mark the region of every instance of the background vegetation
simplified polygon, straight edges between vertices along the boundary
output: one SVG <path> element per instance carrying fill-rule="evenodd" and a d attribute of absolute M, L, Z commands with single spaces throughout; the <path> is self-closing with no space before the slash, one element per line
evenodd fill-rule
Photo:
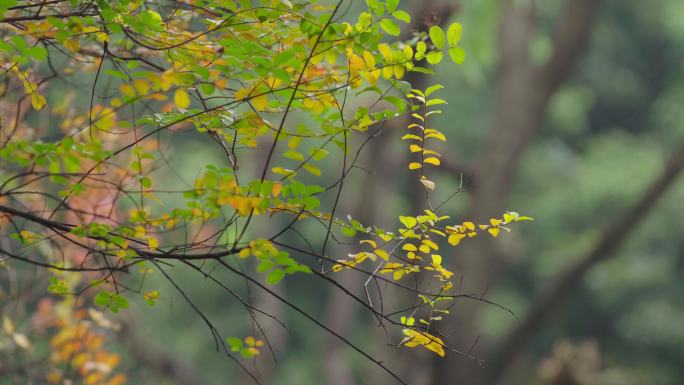
<path fill-rule="evenodd" d="M 413 30 L 457 21 L 463 24 L 463 46 L 468 55 L 465 64 L 441 63 L 429 81 L 446 85 L 440 96 L 450 102 L 434 123 L 451 139 L 441 151 L 449 157 L 435 181 L 442 186 L 465 188 L 444 211 L 455 218 L 488 218 L 510 208 L 536 218 L 505 237 L 476 241 L 452 254 L 449 266 L 461 278 L 461 289 L 512 310 L 465 299 L 456 301 L 451 316 L 441 326 L 455 348 L 471 352 L 485 363 L 453 354 L 441 359 L 430 352 L 386 347 L 384 332 L 367 327 L 374 319 L 354 302 L 321 281 L 290 279 L 277 287 L 279 294 L 296 300 L 312 314 L 378 357 L 412 384 L 679 385 L 684 377 L 684 314 L 683 299 L 684 245 L 681 240 L 684 185 L 675 178 L 682 164 L 684 133 L 684 9 L 678 0 L 456 1 L 402 1 L 404 9 L 412 8 Z M 169 295 L 151 311 L 142 311 L 142 303 L 118 317 L 123 329 L 110 345 L 124 359 L 120 365 L 131 383 L 184 384 L 248 383 L 249 379 L 214 349 L 214 342 L 201 319 L 177 296 Z M 264 353 L 247 361 L 266 384 L 391 384 L 394 380 L 328 334 L 311 332 L 311 326 L 297 314 L 267 296 L 254 295 L 252 299 L 285 322 L 287 330 L 272 322 L 266 324 L 278 360 Z M 407 163 L 398 128 L 390 122 L 361 158 L 369 173 L 356 173 L 346 183 L 351 188 L 340 210 L 362 220 L 383 226 L 424 205 L 423 192 L 403 176 L 378 172 Z M 174 153 L 167 171 L 191 181 L 198 175 L 198 164 L 220 163 L 225 155 L 215 146 L 208 147 L 202 135 L 187 129 L 172 137 L 183 149 Z M 227 305 L 224 291 L 200 284 L 187 289 L 209 316 L 227 324 L 243 324 L 247 316 L 237 307 Z M 12 309 L 11 293 L 25 291 L 28 281 L 11 288 L 4 276 L 0 288 L 3 313 Z M 365 278 L 349 270 L 340 279 L 346 287 L 361 287 Z M 361 7 L 352 4 L 346 17 L 353 19 Z M 0 383 L 21 383 L 0 372 Z M 75 91 L 74 99 L 88 98 L 88 89 Z M 151 277 L 162 292 L 165 284 L 163 277 Z M 301 228 L 304 237 L 321 229 Z M 412 300 L 398 294 L 387 301 Z M 413 82 L 426 84 L 426 79 L 414 75 Z M 362 95 L 349 103 L 364 105 Z M 321 168 L 336 166 L 330 158 Z"/>

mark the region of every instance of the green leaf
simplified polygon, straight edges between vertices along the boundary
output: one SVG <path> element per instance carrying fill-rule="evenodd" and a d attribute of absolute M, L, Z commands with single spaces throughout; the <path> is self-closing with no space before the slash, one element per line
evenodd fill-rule
<path fill-rule="evenodd" d="M 226 344 L 227 342 L 230 347 L 232 351 L 236 352 L 241 350 L 243 346 L 243 341 L 240 339 L 236 337 L 230 337 L 226 338 Z"/>
<path fill-rule="evenodd" d="M 426 51 L 427 47 L 426 43 L 422 41 L 419 41 L 416 46 L 415 58 L 418 60 L 420 60 L 423 58 Z"/>
<path fill-rule="evenodd" d="M 396 18 L 398 20 L 402 21 L 406 23 L 410 23 L 411 22 L 411 18 L 409 13 L 403 10 L 397 10 L 392 13 L 392 16 Z"/>
<path fill-rule="evenodd" d="M 395 11 L 399 3 L 399 0 L 386 0 L 386 4 L 387 10 L 388 12 L 392 12 Z"/>
<path fill-rule="evenodd" d="M 444 46 L 445 42 L 445 34 L 441 27 L 437 26 L 438 25 L 434 25 L 430 27 L 429 32 L 430 39 L 437 48 L 440 49 Z"/>
<path fill-rule="evenodd" d="M 94 303 L 101 306 L 107 306 L 110 300 L 110 294 L 106 292 L 102 291 L 104 292 L 100 292 L 95 296 L 94 301 Z"/>
<path fill-rule="evenodd" d="M 429 53 L 426 57 L 426 59 L 428 63 L 433 65 L 437 64 L 441 62 L 443 58 L 443 53 L 440 51 L 436 51 Z"/>
<path fill-rule="evenodd" d="M 391 19 L 386 18 L 381 20 L 380 20 L 379 24 L 382 29 L 388 34 L 393 36 L 397 36 L 399 35 L 401 31 L 398 25 Z"/>
<path fill-rule="evenodd" d="M 46 49 L 41 45 L 37 45 L 33 47 L 32 47 L 27 50 L 28 54 L 35 59 L 41 61 L 46 59 L 48 55 L 48 53 Z"/>
<path fill-rule="evenodd" d="M 321 170 L 317 167 L 307 163 L 306 163 L 301 166 L 304 168 L 304 169 L 313 175 L 317 176 L 321 176 Z"/>
<path fill-rule="evenodd" d="M 263 261 L 259 263 L 257 267 L 257 272 L 261 272 L 259 273 L 265 272 L 269 270 L 275 266 L 273 262 L 269 261 Z"/>
<path fill-rule="evenodd" d="M 349 237 L 353 237 L 357 234 L 357 230 L 347 227 L 342 227 L 341 230 L 341 232 L 345 235 Z"/>
<path fill-rule="evenodd" d="M 431 86 L 426 89 L 424 95 L 426 97 L 430 96 L 433 93 L 443 88 L 444 88 L 444 86 L 440 84 L 436 84 L 436 85 Z"/>
<path fill-rule="evenodd" d="M 278 283 L 283 279 L 285 275 L 285 271 L 281 269 L 275 269 L 269 273 L 266 279 L 267 284 L 272 285 L 274 285 Z"/>
<path fill-rule="evenodd" d="M 444 104 L 448 104 L 445 100 L 437 98 L 438 99 L 433 99 L 429 100 L 426 104 L 426 107 L 431 107 L 429 106 Z"/>
<path fill-rule="evenodd" d="M 457 64 L 461 64 L 465 61 L 466 55 L 466 54 L 463 48 L 459 47 L 450 47 L 448 51 L 450 57 L 453 62 Z"/>
<path fill-rule="evenodd" d="M 452 23 L 449 27 L 447 31 L 447 40 L 450 46 L 454 46 L 457 45 L 460 40 L 462 36 L 462 25 L 459 23 Z"/>
<path fill-rule="evenodd" d="M 399 218 L 401 223 L 408 229 L 411 229 L 417 225 L 417 221 L 416 218 L 407 216 L 400 216 Z"/>

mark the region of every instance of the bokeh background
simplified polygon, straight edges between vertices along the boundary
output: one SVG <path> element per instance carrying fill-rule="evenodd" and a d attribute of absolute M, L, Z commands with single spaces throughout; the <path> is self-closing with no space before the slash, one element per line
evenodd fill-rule
<path fill-rule="evenodd" d="M 684 4 L 679 0 L 465 0 L 403 1 L 401 7 L 411 10 L 413 32 L 434 24 L 463 23 L 465 64 L 441 63 L 434 77 L 412 77 L 417 89 L 437 83 L 446 85 L 440 96 L 450 103 L 434 122 L 450 139 L 441 151 L 448 160 L 434 178 L 440 186 L 436 196 L 445 197 L 462 185 L 464 191 L 448 202 L 443 213 L 459 219 L 486 219 L 509 209 L 536 218 L 499 238 L 469 242 L 444 259 L 462 279 L 461 292 L 482 296 L 509 309 L 465 299 L 456 301 L 451 317 L 441 322 L 451 347 L 471 352 L 485 363 L 452 354 L 442 359 L 427 351 L 388 347 L 383 330 L 374 327 L 371 315 L 338 290 L 313 279 L 286 279 L 276 290 L 373 354 L 414 385 L 678 385 L 684 383 L 684 264 L 684 181 L 676 180 L 684 152 Z M 250 380 L 215 349 L 213 339 L 201 319 L 159 279 L 160 292 L 170 293 L 151 311 L 140 306 L 122 316 L 124 331 L 114 343 L 131 384 L 247 384 Z M 266 330 L 278 359 L 264 353 L 249 363 L 267 384 L 390 385 L 393 379 L 345 345 L 272 298 L 255 292 L 250 298 L 286 323 L 288 330 L 264 319 Z M 391 227 L 398 216 L 424 208 L 423 190 L 404 171 L 407 155 L 400 138 L 406 122 L 398 121 L 388 124 L 362 155 L 367 172 L 356 172 L 346 184 L 340 211 L 360 220 Z M 223 291 L 200 281 L 187 291 L 220 327 L 234 335 L 251 333 L 247 316 Z M 201 135 L 184 132 L 174 135 L 171 172 L 191 180 L 203 164 L 221 161 L 222 154 Z M 339 279 L 346 286 L 362 292 L 364 277 L 347 271 Z M 413 297 L 385 290 L 387 307 L 410 303 Z M 321 228 L 300 229 L 303 234 L 318 242 Z M 355 19 L 360 6 L 352 4 L 344 18 Z M 190 282 L 197 276 L 178 270 L 175 276 Z M 341 245 L 328 253 L 347 253 Z M 363 95 L 350 102 L 364 104 Z"/>

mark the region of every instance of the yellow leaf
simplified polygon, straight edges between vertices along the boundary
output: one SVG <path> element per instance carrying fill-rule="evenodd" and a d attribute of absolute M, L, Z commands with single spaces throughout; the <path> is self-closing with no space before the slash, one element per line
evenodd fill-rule
<path fill-rule="evenodd" d="M 392 60 L 393 55 L 390 46 L 385 43 L 382 43 L 378 45 L 378 49 L 383 57 L 386 63 L 390 63 Z"/>
<path fill-rule="evenodd" d="M 418 145 L 414 144 L 411 144 L 409 148 L 411 152 L 415 153 L 416 152 L 420 152 L 422 149 L 423 148 Z"/>
<path fill-rule="evenodd" d="M 150 291 L 143 294 L 143 298 L 147 301 L 159 299 L 160 296 L 159 292 L 155 290 L 156 291 Z"/>
<path fill-rule="evenodd" d="M 475 224 L 473 222 L 467 221 L 468 222 L 463 222 L 463 224 L 461 224 L 469 230 L 475 230 Z"/>
<path fill-rule="evenodd" d="M 304 169 L 313 175 L 317 176 L 321 176 L 321 170 L 317 167 L 307 163 L 306 163 L 301 166 L 304 168 Z"/>
<path fill-rule="evenodd" d="M 441 163 L 439 159 L 435 157 L 430 157 L 426 159 L 425 158 L 424 163 L 426 163 L 431 164 L 435 166 L 439 166 Z"/>
<path fill-rule="evenodd" d="M 426 134 L 425 137 L 428 138 L 435 138 L 442 141 L 446 141 L 446 137 L 440 132 L 436 131 L 428 133 L 428 130 L 426 130 Z"/>
<path fill-rule="evenodd" d="M 423 141 L 423 139 L 419 136 L 412 134 L 406 134 L 400 139 L 404 140 L 411 139 L 421 141 Z"/>
<path fill-rule="evenodd" d="M 138 92 L 138 94 L 142 95 L 147 94 L 150 88 L 148 83 L 145 80 L 141 79 L 136 79 L 133 83 L 133 85 Z"/>
<path fill-rule="evenodd" d="M 268 98 L 266 94 L 263 94 L 252 98 L 252 103 L 254 107 L 257 111 L 263 111 L 267 106 L 268 102 Z"/>
<path fill-rule="evenodd" d="M 415 330 L 411 329 L 404 329 L 403 332 L 407 337 L 404 339 L 403 344 L 408 347 L 415 347 L 421 345 L 430 350 L 443 357 L 445 354 L 443 346 L 444 346 L 443 341 L 439 338 L 432 335 L 428 333 Z"/>
<path fill-rule="evenodd" d="M 3 316 L 3 328 L 6 334 L 13 334 L 15 329 L 12 321 L 9 317 L 5 316 Z"/>
<path fill-rule="evenodd" d="M 279 196 L 283 188 L 283 187 L 282 183 L 278 182 L 277 182 L 273 184 L 272 189 L 272 196 L 275 197 Z"/>
<path fill-rule="evenodd" d="M 31 98 L 32 106 L 33 106 L 35 110 L 40 110 L 44 107 L 46 103 L 46 99 L 41 95 L 36 92 L 35 92 L 31 94 Z"/>
<path fill-rule="evenodd" d="M 121 93 L 125 96 L 129 98 L 132 98 L 136 96 L 136 94 L 135 90 L 131 85 L 124 83 L 119 86 Z"/>
<path fill-rule="evenodd" d="M 416 251 L 417 249 L 417 248 L 414 244 L 408 243 L 407 243 L 403 245 L 402 249 L 406 251 Z"/>
<path fill-rule="evenodd" d="M 457 246 L 461 241 L 462 239 L 466 237 L 466 235 L 465 234 L 453 233 L 448 237 L 448 243 L 453 246 Z"/>
<path fill-rule="evenodd" d="M 362 55 L 367 67 L 370 68 L 374 68 L 376 63 L 375 58 L 372 53 L 368 51 L 364 51 Z"/>
<path fill-rule="evenodd" d="M 375 252 L 379 257 L 386 261 L 390 260 L 389 259 L 389 254 L 384 250 L 380 249 L 376 249 Z"/>
<path fill-rule="evenodd" d="M 442 258 L 440 255 L 434 254 L 433 254 L 431 258 L 434 265 L 441 265 L 442 263 Z"/>
<path fill-rule="evenodd" d="M 377 248 L 377 243 L 373 240 L 367 239 L 369 240 L 362 240 L 361 239 L 360 244 L 368 244 L 373 248 Z"/>
<path fill-rule="evenodd" d="M 359 70 L 363 70 L 365 68 L 366 64 L 363 59 L 359 56 L 355 54 L 352 53 L 348 60 L 349 60 L 349 67 L 351 75 L 351 76 L 355 76 L 358 72 Z"/>
<path fill-rule="evenodd" d="M 395 270 L 393 274 L 393 279 L 396 281 L 400 280 L 403 276 L 405 272 L 403 271 L 405 270 Z"/>
<path fill-rule="evenodd" d="M 432 249 L 437 250 L 439 249 L 438 245 L 434 242 L 428 239 L 425 239 L 421 242 L 424 244 L 428 246 Z"/>
<path fill-rule="evenodd" d="M 174 97 L 174 101 L 176 105 L 179 109 L 186 109 L 189 107 L 190 103 L 190 99 L 189 95 L 185 89 L 177 89 L 175 92 Z"/>
<path fill-rule="evenodd" d="M 76 38 L 71 38 L 63 41 L 63 46 L 73 52 L 77 52 L 79 50 L 80 46 L 80 41 Z"/>
<path fill-rule="evenodd" d="M 399 64 L 392 66 L 394 75 L 397 79 L 402 79 L 405 73 L 405 68 L 403 65 Z"/>
<path fill-rule="evenodd" d="M 148 245 L 151 250 L 155 250 L 158 248 L 159 244 L 158 240 L 154 237 L 148 237 Z"/>
<path fill-rule="evenodd" d="M 500 232 L 500 228 L 494 227 L 493 228 L 489 228 L 488 231 L 493 237 L 497 237 L 498 236 Z"/>
<path fill-rule="evenodd" d="M 176 80 L 175 74 L 172 70 L 168 70 L 166 71 L 160 75 L 160 86 L 163 91 L 167 91 L 175 84 Z"/>
<path fill-rule="evenodd" d="M 293 149 L 297 148 L 300 144 L 302 140 L 302 137 L 300 136 L 294 136 L 290 138 L 288 142 L 288 147 L 289 149 Z"/>
<path fill-rule="evenodd" d="M 387 79 L 390 79 L 394 73 L 392 65 L 387 65 L 383 67 L 382 72 L 383 77 Z"/>
<path fill-rule="evenodd" d="M 420 163 L 412 162 L 409 165 L 409 169 L 412 170 L 419 169 L 423 166 Z"/>

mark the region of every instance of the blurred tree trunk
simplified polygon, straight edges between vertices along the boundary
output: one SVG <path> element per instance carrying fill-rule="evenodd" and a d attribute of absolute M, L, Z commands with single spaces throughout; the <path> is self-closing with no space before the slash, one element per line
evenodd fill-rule
<path fill-rule="evenodd" d="M 492 217 L 500 216 L 506 209 L 507 199 L 521 156 L 539 130 L 551 97 L 562 82 L 566 79 L 587 42 L 598 0 L 568 0 L 558 21 L 554 38 L 553 54 L 547 63 L 537 66 L 530 61 L 529 44 L 535 30 L 535 16 L 534 1 L 523 2 L 507 0 L 502 2 L 502 8 L 498 39 L 498 65 L 495 83 L 497 87 L 493 124 L 486 147 L 475 164 L 477 183 L 472 189 L 471 201 L 465 217 L 486 223 Z M 482 237 L 462 244 L 452 269 L 464 274 L 463 291 L 485 293 L 489 287 L 496 285 L 499 273 L 505 263 L 500 257 L 502 254 L 495 239 Z M 453 315 L 447 323 L 450 331 L 456 330 L 449 343 L 456 348 L 468 351 L 479 333 L 478 318 L 482 305 L 476 302 L 459 302 L 453 309 Z M 436 369 L 433 384 L 478 384 L 486 369 L 481 368 L 477 362 L 452 354 L 448 358 L 435 360 Z M 479 358 L 487 359 L 486 346 L 476 346 L 474 352 Z"/>
<path fill-rule="evenodd" d="M 582 258 L 575 264 L 557 274 L 536 297 L 524 317 L 502 342 L 497 347 L 490 365 L 486 371 L 484 385 L 494 385 L 498 383 L 508 367 L 514 360 L 517 352 L 524 347 L 526 343 L 555 310 L 562 305 L 564 300 L 574 292 L 581 283 L 585 275 L 598 264 L 613 256 L 615 252 L 629 236 L 655 205 L 660 197 L 674 184 L 684 167 L 684 141 L 676 151 L 671 155 L 664 167 L 661 176 L 645 189 L 643 195 L 608 227 L 604 231 L 595 246 Z"/>

